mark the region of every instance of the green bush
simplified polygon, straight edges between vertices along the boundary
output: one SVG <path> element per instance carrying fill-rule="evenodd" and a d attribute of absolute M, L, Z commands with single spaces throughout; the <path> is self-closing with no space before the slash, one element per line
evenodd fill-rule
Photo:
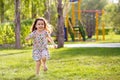
<path fill-rule="evenodd" d="M 30 29 L 32 25 L 33 20 L 24 20 L 22 21 L 21 22 L 21 34 L 20 32 L 21 36 L 21 43 L 24 44 L 25 44 L 25 37 L 30 33 Z"/>
<path fill-rule="evenodd" d="M 0 38 L 0 44 L 15 44 L 15 26 L 13 22 L 10 22 L 6 23 L 0 24 L 0 35 L 1 33 Z M 21 29 L 20 33 L 21 41 L 22 44 L 25 44 L 25 38 L 30 32 L 30 30 L 33 20 L 24 20 L 22 21 L 21 22 L 21 26 L 20 31 Z"/>
<path fill-rule="evenodd" d="M 110 30 L 108 27 L 106 30 L 105 28 L 105 33 L 107 36 Z M 102 29 L 99 29 L 98 32 L 99 35 L 102 35 Z"/>
<path fill-rule="evenodd" d="M 0 44 L 13 44 L 15 41 L 15 36 L 14 32 L 13 28 L 14 30 L 13 24 L 9 23 L 4 23 L 6 24 L 1 24 L 0 27 L 0 35 L 1 33 L 0 38 Z"/>

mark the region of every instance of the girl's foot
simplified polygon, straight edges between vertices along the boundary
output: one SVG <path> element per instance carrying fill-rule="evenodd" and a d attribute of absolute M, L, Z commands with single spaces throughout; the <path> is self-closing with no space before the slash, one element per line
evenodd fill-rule
<path fill-rule="evenodd" d="M 44 67 L 44 71 L 47 71 L 48 69 L 45 65 Z"/>
<path fill-rule="evenodd" d="M 36 77 L 39 77 L 39 74 L 36 74 Z"/>

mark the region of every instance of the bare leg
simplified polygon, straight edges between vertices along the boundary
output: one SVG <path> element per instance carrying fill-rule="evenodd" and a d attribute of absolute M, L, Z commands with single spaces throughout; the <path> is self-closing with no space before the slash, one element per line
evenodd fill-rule
<path fill-rule="evenodd" d="M 39 73 L 41 62 L 41 60 L 37 61 L 36 62 L 36 75 L 40 74 Z"/>
<path fill-rule="evenodd" d="M 43 68 L 44 66 L 44 71 L 47 71 L 46 61 L 46 57 L 42 58 Z"/>

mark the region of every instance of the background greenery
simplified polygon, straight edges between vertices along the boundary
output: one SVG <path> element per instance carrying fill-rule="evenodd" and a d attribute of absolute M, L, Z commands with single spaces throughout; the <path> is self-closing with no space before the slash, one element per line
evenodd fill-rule
<path fill-rule="evenodd" d="M 25 45 L 25 38 L 30 32 L 30 30 L 33 20 L 38 17 L 43 16 L 45 17 L 45 13 L 48 6 L 50 7 L 48 9 L 50 17 L 50 22 L 54 27 L 55 30 L 54 31 L 56 34 L 57 17 L 58 13 L 57 15 L 57 2 L 52 0 L 49 0 L 48 4 L 46 5 L 45 6 L 46 2 L 45 0 L 38 1 L 40 0 L 32 1 L 34 0 L 21 0 L 20 5 L 21 12 L 20 16 L 21 20 L 21 33 L 20 37 L 22 45 Z M 105 9 L 105 15 L 100 18 L 101 19 L 105 21 L 105 31 L 106 35 L 110 34 L 119 34 L 120 32 L 119 17 L 120 11 L 120 2 L 118 3 L 112 3 L 108 0 L 95 0 L 97 1 L 89 0 L 83 0 L 81 4 L 81 10 L 100 10 Z M 6 44 L 14 45 L 15 41 L 15 35 L 14 14 L 14 0 L 1 0 L 0 7 L 0 19 L 1 17 L 0 24 L 0 43 L 1 45 Z M 69 0 L 63 0 L 64 8 L 68 7 L 67 6 L 66 2 L 67 3 L 69 3 Z M 100 19 L 99 29 L 99 35 L 103 34 L 102 33 L 101 26 L 101 21 Z M 79 9 L 78 8 L 77 3 L 75 3 L 75 10 Z M 69 14 L 70 16 L 71 14 L 71 9 L 70 9 Z M 65 9 L 63 13 L 66 14 Z M 12 6 L 9 6 L 10 5 Z M 86 6 L 87 5 L 89 6 Z"/>
<path fill-rule="evenodd" d="M 57 2 L 52 0 L 49 0 L 49 2 L 46 6 L 46 0 L 34 0 L 36 1 L 30 0 L 21 0 L 20 5 L 21 15 L 20 13 L 21 25 L 21 41 L 22 45 L 25 45 L 25 37 L 29 34 L 30 30 L 30 28 L 34 19 L 38 17 L 43 16 L 45 17 L 45 13 L 48 6 L 49 6 L 48 11 L 49 11 L 50 19 L 50 23 L 53 25 L 54 29 L 54 34 L 56 33 L 57 19 L 58 14 L 57 11 Z M 111 1 L 109 0 L 95 0 L 97 1 L 89 0 L 83 0 L 81 4 L 81 10 L 100 10 L 104 9 L 105 10 L 105 14 L 101 17 L 99 18 L 102 19 L 99 23 L 99 34 L 100 36 L 102 32 L 101 27 L 101 23 L 104 19 L 105 25 L 105 31 L 106 35 L 111 34 L 119 34 L 120 32 L 120 21 L 119 23 L 120 15 L 120 2 L 116 3 L 109 2 Z M 14 17 L 15 13 L 14 8 L 14 0 L 0 0 L 0 35 L 0 44 L 13 44 L 14 46 L 15 40 L 15 32 Z M 66 9 L 68 2 L 69 4 L 69 0 L 63 0 L 64 9 L 65 7 Z M 75 10 L 79 9 L 78 8 L 77 3 L 75 3 Z M 71 9 L 69 9 L 69 15 L 71 15 Z M 67 10 L 66 12 L 65 9 L 63 13 L 66 14 Z M 72 6 L 68 7 L 71 8 L 71 7 Z"/>

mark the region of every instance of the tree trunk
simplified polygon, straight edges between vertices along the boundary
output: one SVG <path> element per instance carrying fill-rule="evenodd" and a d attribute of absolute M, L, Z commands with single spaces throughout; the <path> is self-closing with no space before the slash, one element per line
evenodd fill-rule
<path fill-rule="evenodd" d="M 5 22 L 4 21 L 4 4 L 3 0 L 1 0 L 0 5 L 0 10 L 2 11 L 0 11 L 1 23 Z"/>
<path fill-rule="evenodd" d="M 63 11 L 62 4 L 62 0 L 58 0 L 58 5 L 57 9 L 58 13 L 58 21 L 57 28 L 58 26 L 57 36 L 58 44 L 58 48 L 60 48 L 64 46 L 64 24 Z"/>
<path fill-rule="evenodd" d="M 50 5 L 49 6 L 50 2 L 49 0 L 47 0 L 47 2 L 46 0 L 44 4 L 45 8 L 45 13 L 44 14 L 45 20 L 46 18 L 49 23 L 50 23 L 50 7 L 49 9 Z"/>
<path fill-rule="evenodd" d="M 15 37 L 16 41 L 15 44 L 15 48 L 19 49 L 20 47 L 21 49 L 20 38 L 20 0 L 15 0 Z"/>
<path fill-rule="evenodd" d="M 36 9 L 37 9 L 35 5 L 34 1 L 32 1 L 32 8 L 31 6 L 32 10 L 32 19 L 36 18 L 36 13 L 37 13 Z"/>

